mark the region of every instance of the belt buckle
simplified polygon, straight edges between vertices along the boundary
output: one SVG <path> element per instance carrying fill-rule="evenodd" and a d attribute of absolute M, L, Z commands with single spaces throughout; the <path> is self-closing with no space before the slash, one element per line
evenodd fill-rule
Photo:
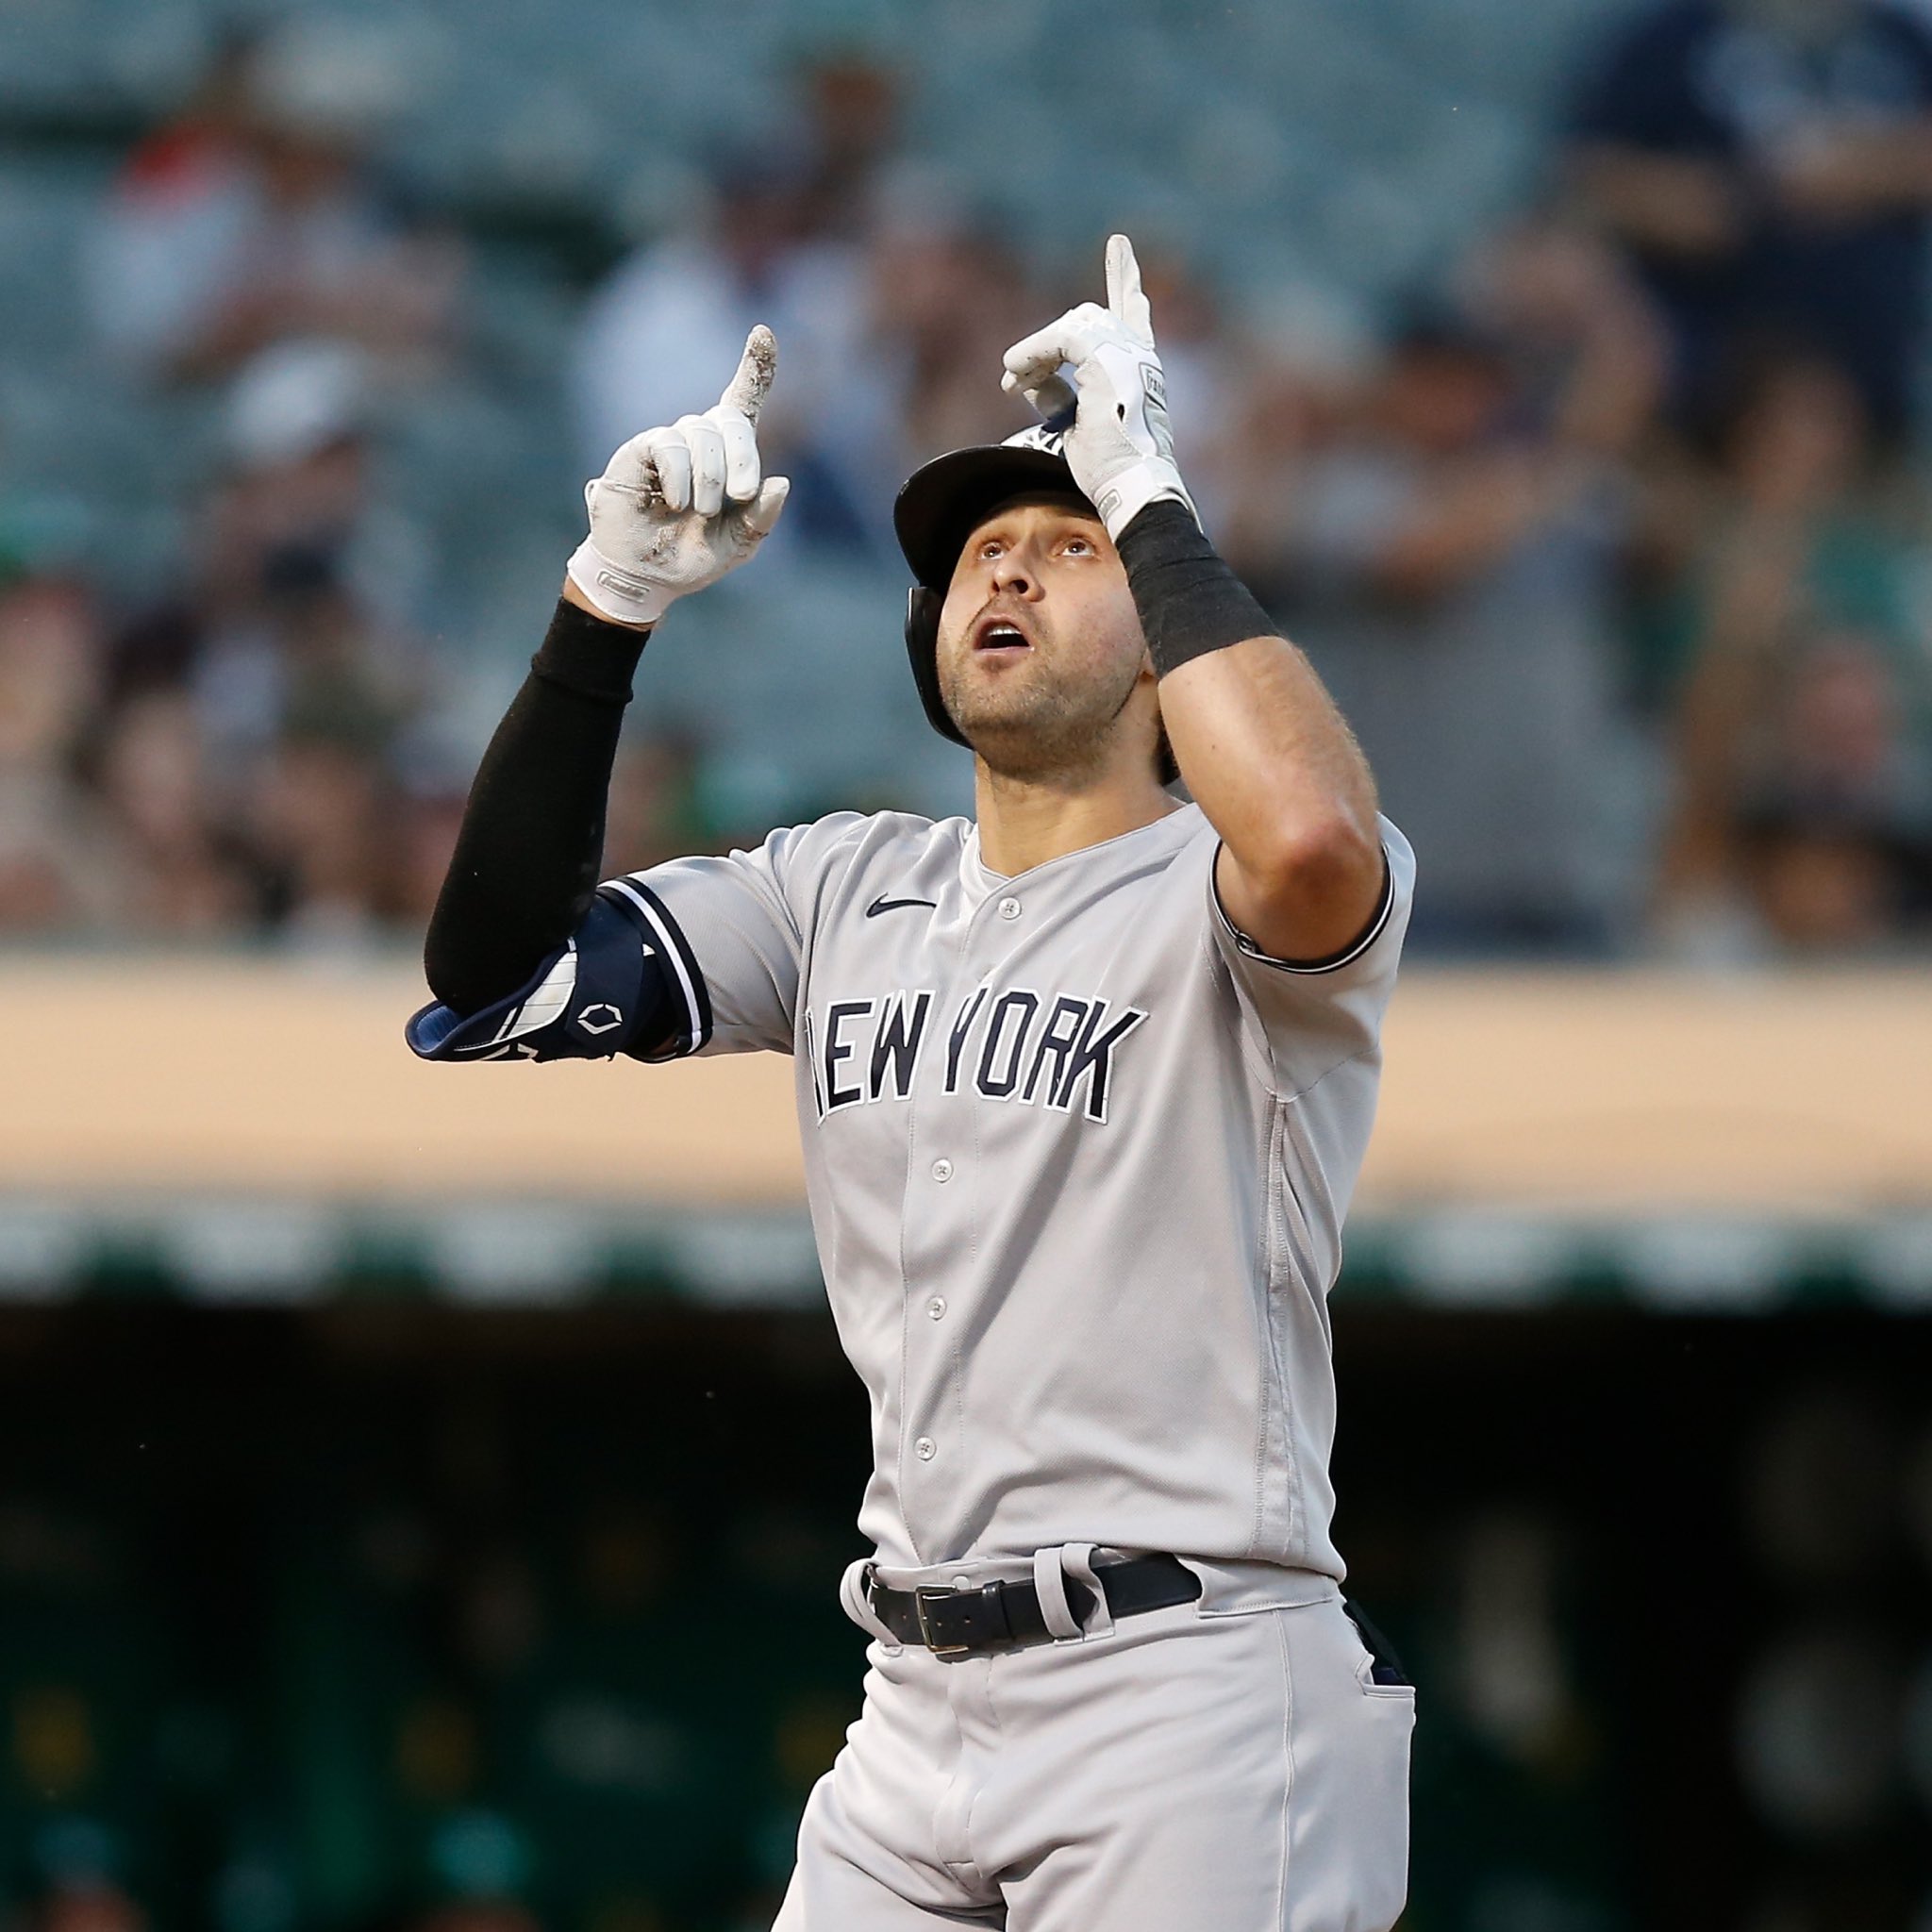
<path fill-rule="evenodd" d="M 958 1592 L 941 1588 L 922 1587 L 913 1591 L 914 1607 L 922 1642 L 934 1655 L 943 1657 L 966 1655 L 970 1652 L 970 1644 L 963 1642 L 942 1642 L 936 1637 L 932 1621 L 928 1614 L 928 1605 L 957 1598 Z"/>

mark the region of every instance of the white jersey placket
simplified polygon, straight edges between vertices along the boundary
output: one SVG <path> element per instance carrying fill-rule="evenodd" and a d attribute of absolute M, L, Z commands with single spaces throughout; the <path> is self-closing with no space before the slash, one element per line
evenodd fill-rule
<path fill-rule="evenodd" d="M 944 1553 L 926 1547 L 921 1529 L 961 1520 L 957 1488 L 973 1463 L 963 1384 L 962 1342 L 984 1314 L 977 1210 L 985 1182 L 980 1149 L 975 1057 L 982 1049 L 986 999 L 1000 974 L 1009 974 L 1024 910 L 1021 897 L 1002 884 L 968 915 L 956 970 L 944 987 L 936 1018 L 937 1031 L 915 1082 L 908 1124 L 908 1182 L 902 1250 L 905 1265 L 899 1462 L 902 1520 L 921 1561 L 944 1561 Z"/>

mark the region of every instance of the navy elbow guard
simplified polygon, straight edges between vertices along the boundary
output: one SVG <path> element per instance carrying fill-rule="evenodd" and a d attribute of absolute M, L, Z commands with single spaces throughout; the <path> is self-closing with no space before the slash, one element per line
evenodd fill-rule
<path fill-rule="evenodd" d="M 462 1017 L 441 1004 L 430 1004 L 412 1016 L 405 1029 L 408 1044 L 421 1058 L 453 1061 L 609 1058 L 620 1053 L 641 1059 L 675 1057 L 702 1043 L 678 1026 L 684 1005 L 674 992 L 662 949 L 646 938 L 636 912 L 609 888 L 600 891 L 573 938 L 547 958 L 519 991 L 472 1015 Z"/>

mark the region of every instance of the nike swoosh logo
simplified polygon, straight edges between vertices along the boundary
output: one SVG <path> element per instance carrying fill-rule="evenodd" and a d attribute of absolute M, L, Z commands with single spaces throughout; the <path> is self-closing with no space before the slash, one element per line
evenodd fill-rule
<path fill-rule="evenodd" d="M 936 909 L 936 902 L 920 898 L 902 898 L 892 899 L 882 896 L 875 899 L 866 909 L 865 916 L 870 919 L 891 910 L 912 907 L 924 907 Z"/>

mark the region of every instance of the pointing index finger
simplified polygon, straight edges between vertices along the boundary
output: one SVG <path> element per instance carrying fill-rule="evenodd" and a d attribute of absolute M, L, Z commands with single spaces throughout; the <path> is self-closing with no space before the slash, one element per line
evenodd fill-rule
<path fill-rule="evenodd" d="M 721 399 L 721 408 L 740 412 L 755 425 L 774 376 L 777 355 L 775 340 L 770 328 L 761 323 L 751 329 L 738 368 Z"/>
<path fill-rule="evenodd" d="M 1150 306 L 1142 289 L 1140 270 L 1130 240 L 1123 233 L 1110 236 L 1106 248 L 1106 280 L 1108 310 L 1139 340 L 1150 345 L 1154 340 Z"/>

